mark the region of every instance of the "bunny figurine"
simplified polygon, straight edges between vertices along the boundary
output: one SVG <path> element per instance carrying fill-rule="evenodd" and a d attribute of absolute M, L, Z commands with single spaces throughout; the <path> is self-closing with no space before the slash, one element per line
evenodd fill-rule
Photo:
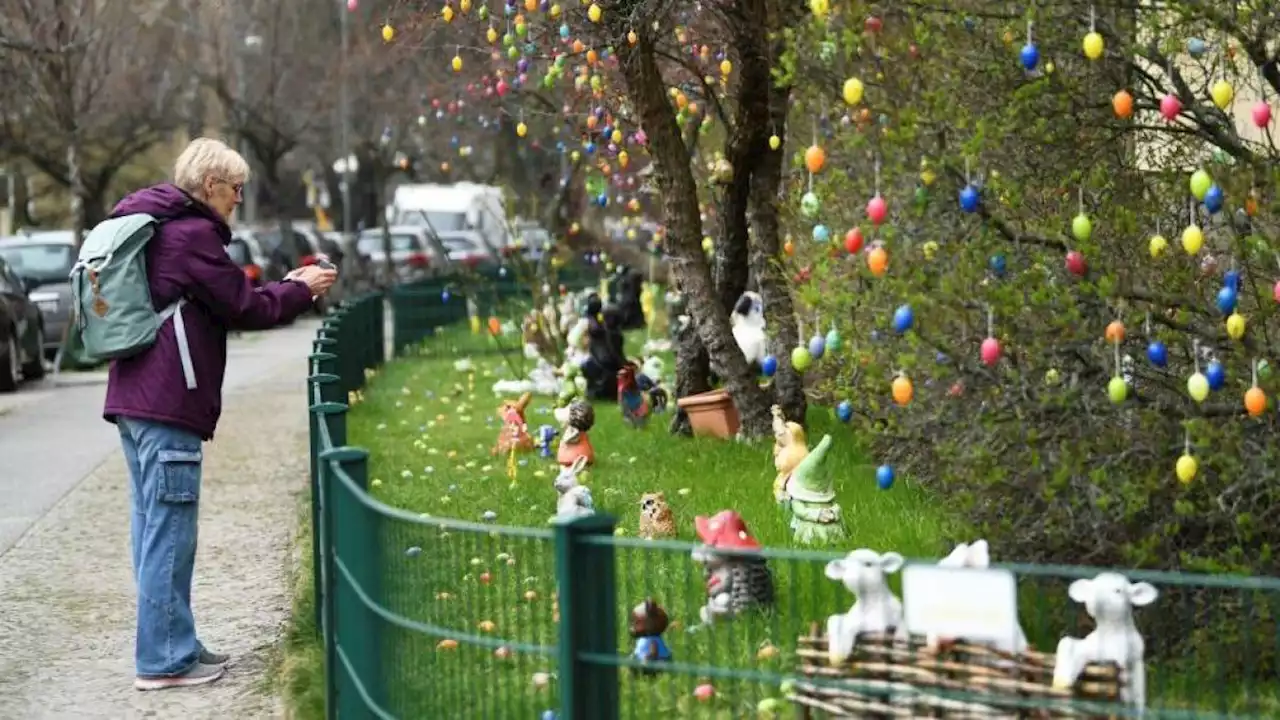
<path fill-rule="evenodd" d="M 594 507 L 590 490 L 579 482 L 578 476 L 586 466 L 588 459 L 584 456 L 580 456 L 571 466 L 562 467 L 558 476 L 554 482 L 554 486 L 559 495 L 557 503 L 557 512 L 552 521 L 563 521 L 594 514 Z"/>

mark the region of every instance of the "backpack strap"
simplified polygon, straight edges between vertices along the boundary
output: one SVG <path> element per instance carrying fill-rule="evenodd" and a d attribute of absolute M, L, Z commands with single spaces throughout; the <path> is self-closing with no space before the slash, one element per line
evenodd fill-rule
<path fill-rule="evenodd" d="M 192 390 L 197 389 L 197 384 L 183 317 L 181 310 L 187 303 L 186 298 L 181 298 L 174 303 L 161 310 L 159 314 L 161 324 L 171 318 L 174 320 L 175 333 L 182 367 L 187 389 Z"/>

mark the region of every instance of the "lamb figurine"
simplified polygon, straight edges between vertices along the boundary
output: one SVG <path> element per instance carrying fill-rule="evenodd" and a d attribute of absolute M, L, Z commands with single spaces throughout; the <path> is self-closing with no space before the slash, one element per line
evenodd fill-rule
<path fill-rule="evenodd" d="M 855 595 L 856 600 L 847 613 L 829 616 L 827 624 L 828 654 L 831 665 L 840 664 L 852 655 L 858 636 L 865 633 L 875 634 L 896 632 L 899 637 L 906 636 L 903 621 L 903 605 L 888 587 L 886 576 L 898 572 L 905 564 L 904 558 L 896 552 L 879 553 L 865 548 L 852 551 L 846 558 L 829 562 L 824 571 L 828 578 L 840 582 Z"/>
<path fill-rule="evenodd" d="M 938 567 L 986 569 L 990 566 L 989 547 L 985 539 L 978 539 L 971 544 L 963 543 L 958 544 L 949 555 L 938 563 Z M 997 642 L 984 643 L 997 650 L 1018 655 L 1028 649 L 1028 642 L 1022 629 L 1019 624 L 1012 635 Z M 937 651 L 942 644 L 953 641 L 953 638 L 941 638 L 930 633 L 926 638 L 926 648 L 930 651 Z"/>
<path fill-rule="evenodd" d="M 578 477 L 587 464 L 586 456 L 580 456 L 572 465 L 562 468 L 553 485 L 559 494 L 557 502 L 557 511 L 553 521 L 563 521 L 594 514 L 594 506 L 589 488 L 580 484 Z"/>
<path fill-rule="evenodd" d="M 1146 582 L 1132 583 L 1124 576 L 1113 572 L 1104 572 L 1091 579 L 1078 579 L 1069 586 L 1068 592 L 1071 599 L 1084 605 L 1087 613 L 1095 620 L 1095 630 L 1083 639 L 1068 637 L 1061 639 L 1057 648 L 1053 683 L 1056 688 L 1071 688 L 1088 664 L 1113 664 L 1119 666 L 1124 681 L 1120 699 L 1141 713 L 1145 710 L 1145 644 L 1133 621 L 1132 608 L 1149 605 L 1156 600 L 1158 593 L 1155 587 Z"/>

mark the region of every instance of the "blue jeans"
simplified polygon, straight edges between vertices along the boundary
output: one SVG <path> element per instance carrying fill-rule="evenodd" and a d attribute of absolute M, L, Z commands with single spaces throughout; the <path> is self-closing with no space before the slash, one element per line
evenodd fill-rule
<path fill-rule="evenodd" d="M 135 656 L 137 676 L 145 677 L 175 676 L 184 673 L 196 663 L 201 649 L 191 608 L 191 590 L 196 550 L 202 455 L 200 436 L 169 425 L 119 416 L 117 422 L 131 479 L 131 547 L 137 594 L 137 624 Z"/>

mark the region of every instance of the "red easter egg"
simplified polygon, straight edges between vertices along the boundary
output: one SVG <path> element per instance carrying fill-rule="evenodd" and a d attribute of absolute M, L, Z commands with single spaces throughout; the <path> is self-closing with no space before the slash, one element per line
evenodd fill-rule
<path fill-rule="evenodd" d="M 875 16 L 868 16 L 864 22 L 864 28 L 867 33 L 877 33 L 882 29 L 883 25 L 882 20 Z"/>
<path fill-rule="evenodd" d="M 1067 253 L 1065 264 L 1068 271 L 1072 274 L 1078 277 L 1083 277 L 1087 272 L 1088 267 L 1087 262 L 1084 256 L 1081 252 L 1073 250 Z"/>
<path fill-rule="evenodd" d="M 878 194 L 868 202 L 866 210 L 868 218 L 876 225 L 882 224 L 887 215 L 887 204 L 883 197 Z"/>
<path fill-rule="evenodd" d="M 983 363 L 989 366 L 993 366 L 998 363 L 1001 355 L 1001 347 L 999 341 L 993 337 L 988 337 L 982 342 L 980 350 L 981 358 Z"/>
<path fill-rule="evenodd" d="M 1273 289 L 1273 296 L 1276 302 L 1280 302 L 1280 281 L 1277 281 Z"/>
<path fill-rule="evenodd" d="M 1160 113 L 1166 120 L 1171 121 L 1175 120 L 1182 110 L 1182 104 L 1178 98 L 1172 94 L 1167 94 L 1162 99 L 1160 103 Z"/>
<path fill-rule="evenodd" d="M 1254 105 L 1251 111 L 1252 120 L 1257 127 L 1264 128 L 1270 123 L 1272 116 L 1272 112 L 1270 107 L 1265 101 L 1260 101 Z"/>
<path fill-rule="evenodd" d="M 864 237 L 859 227 L 852 227 L 846 234 L 844 240 L 844 246 L 848 253 L 853 254 L 857 253 L 863 248 L 864 242 Z"/>

